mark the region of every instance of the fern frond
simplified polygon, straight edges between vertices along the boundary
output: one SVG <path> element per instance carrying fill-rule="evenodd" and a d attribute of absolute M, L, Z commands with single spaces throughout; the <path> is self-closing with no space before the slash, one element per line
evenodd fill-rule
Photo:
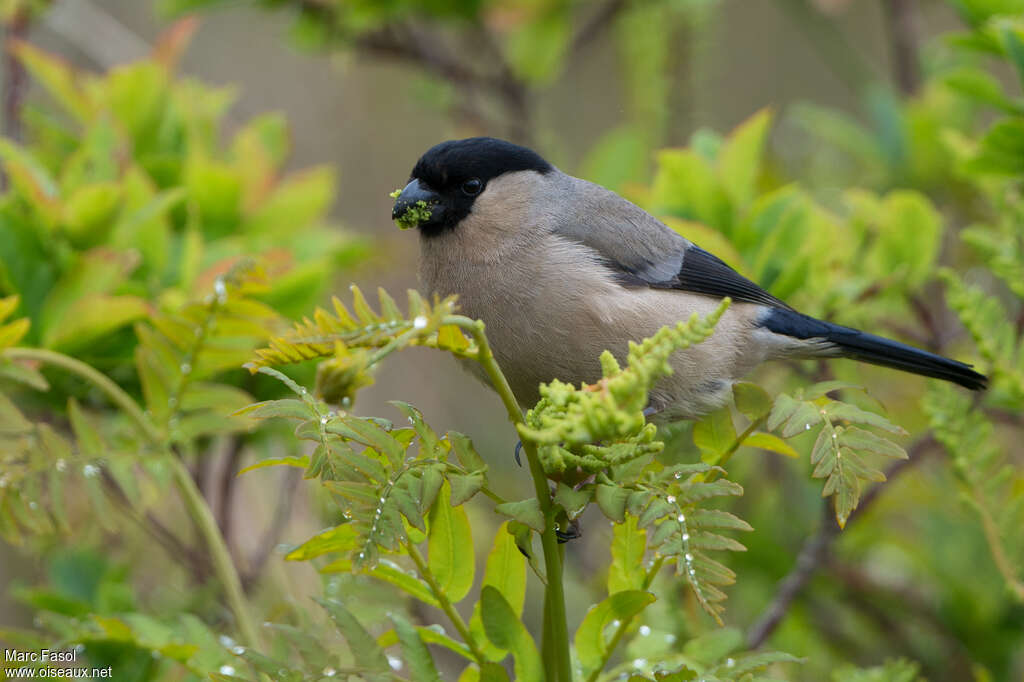
<path fill-rule="evenodd" d="M 333 313 L 318 308 L 311 319 L 307 318 L 296 324 L 290 333 L 271 339 L 267 347 L 255 351 L 256 359 L 250 363 L 250 370 L 255 371 L 260 367 L 286 365 L 310 360 L 335 357 L 339 346 L 348 349 L 386 349 L 393 350 L 412 345 L 440 348 L 464 357 L 475 357 L 476 347 L 455 326 L 443 324 L 445 317 L 454 314 L 456 309 L 454 296 L 429 302 L 414 290 L 409 290 L 407 310 L 403 315 L 394 300 L 382 289 L 378 290 L 380 312 L 374 311 L 359 288 L 352 285 L 352 313 L 337 297 L 333 298 Z"/>
<path fill-rule="evenodd" d="M 539 454 L 546 473 L 558 477 L 574 471 L 576 475 L 588 475 L 661 450 L 662 444 L 655 441 L 656 427 L 647 423 L 642 411 L 647 404 L 649 391 L 657 379 L 672 372 L 668 360 L 672 353 L 702 342 L 711 336 L 718 321 L 730 304 L 726 298 L 715 311 L 702 320 L 695 313 L 688 321 L 665 327 L 639 344 L 630 343 L 627 366 L 624 370 L 607 350 L 601 357 L 603 378 L 594 384 L 577 387 L 557 380 L 540 386 L 541 401 L 526 414 L 525 423 L 517 426 L 522 439 L 540 445 Z"/>
<path fill-rule="evenodd" d="M 318 536 L 297 549 L 290 557 L 305 560 L 328 552 L 340 554 L 358 569 L 372 569 L 378 562 L 381 551 L 394 551 L 409 538 L 410 527 L 425 532 L 424 518 L 437 499 L 446 478 L 459 496 L 452 503 L 464 502 L 486 485 L 486 467 L 466 437 L 451 432 L 442 437 L 427 425 L 419 411 L 406 403 L 393 403 L 408 419 L 410 427 L 398 428 L 387 421 L 331 411 L 327 404 L 273 368 L 261 367 L 257 371 L 282 380 L 296 393 L 297 398 L 256 403 L 240 410 L 238 414 L 258 418 L 280 417 L 297 420 L 296 436 L 316 443 L 306 471 L 307 478 L 317 477 L 339 501 L 346 522 L 331 533 L 326 550 L 323 536 Z M 409 454 L 414 442 L 418 445 L 415 454 Z M 449 461 L 450 453 L 455 453 L 457 461 Z"/>
<path fill-rule="evenodd" d="M 904 449 L 893 441 L 860 426 L 902 435 L 906 432 L 883 416 L 825 396 L 822 388 L 834 389 L 835 385 L 830 382 L 821 386 L 811 386 L 793 396 L 779 395 L 767 419 L 767 428 L 778 431 L 785 439 L 818 427 L 818 435 L 812 450 L 810 462 L 813 467 L 812 477 L 825 479 L 822 497 L 834 497 L 835 517 L 840 527 L 844 527 L 850 515 L 859 503 L 863 483 L 872 481 L 883 482 L 886 475 L 869 463 L 876 455 L 887 458 L 906 459 L 907 455 Z"/>
<path fill-rule="evenodd" d="M 1024 601 L 1024 537 L 1020 534 L 1024 524 L 1024 478 L 1007 458 L 996 440 L 992 423 L 978 410 L 972 408 L 970 398 L 947 385 L 933 382 L 923 402 L 936 437 L 952 456 L 953 469 L 961 487 L 980 518 L 985 536 L 997 568 L 1018 600 Z"/>
<path fill-rule="evenodd" d="M 1007 402 L 1012 405 L 1024 402 L 1024 342 L 1020 338 L 1003 305 L 994 297 L 985 292 L 979 287 L 965 284 L 957 274 L 949 270 L 944 270 L 939 274 L 947 286 L 947 302 L 970 334 L 982 357 L 989 366 L 992 378 L 991 392 L 998 400 Z"/>
<path fill-rule="evenodd" d="M 676 559 L 676 573 L 687 581 L 701 607 L 721 624 L 722 602 L 727 598 L 721 588 L 735 583 L 735 573 L 708 554 L 715 551 L 745 551 L 745 547 L 733 538 L 720 534 L 721 530 L 748 531 L 753 530 L 745 521 L 725 511 L 703 509 L 699 505 L 706 500 L 718 497 L 743 495 L 743 489 L 739 484 L 723 479 L 708 482 L 705 475 L 712 471 L 724 473 L 721 469 L 704 464 L 689 464 L 670 467 L 658 472 L 648 472 L 625 501 L 628 512 L 638 517 L 637 526 L 647 529 L 649 546 L 662 556 Z"/>

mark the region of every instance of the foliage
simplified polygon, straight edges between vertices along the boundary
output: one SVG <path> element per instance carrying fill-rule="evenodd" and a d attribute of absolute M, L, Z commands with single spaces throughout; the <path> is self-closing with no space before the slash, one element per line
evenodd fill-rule
<path fill-rule="evenodd" d="M 628 122 L 599 141 L 583 163 L 585 176 L 617 187 L 673 227 L 805 312 L 979 361 L 993 387 L 983 395 L 843 363 L 777 367 L 734 387 L 734 402 L 689 426 L 657 429 L 644 418 L 647 390 L 667 370 L 666 357 L 711 335 L 720 313 L 664 329 L 620 358 L 602 357 L 603 377 L 592 385 L 545 384 L 540 404 L 522 415 L 493 356 L 482 323 L 458 315 L 457 301 L 410 294 L 404 306 L 380 289 L 376 308 L 353 286 L 351 301 L 316 310 L 336 268 L 359 261 L 366 248 L 324 224 L 334 182 L 327 169 L 286 175 L 287 133 L 279 116 L 245 122 L 227 146 L 218 137 L 229 94 L 172 75 L 189 24 L 171 30 L 153 59 L 98 76 L 82 74 L 22 42 L 14 50 L 47 93 L 46 109 L 25 112 L 29 143 L 0 142 L 8 186 L 0 210 L 0 533 L 49 566 L 37 584 L 13 592 L 38 617 L 32 628 L 1 633 L 19 648 L 79 646 L 92 665 L 110 664 L 126 679 L 396 679 L 535 680 L 833 679 L 838 680 L 1015 679 L 1020 669 L 1024 552 L 1019 440 L 1024 402 L 1022 168 L 1024 105 L 1005 75 L 1024 81 L 1024 42 L 1018 1 L 953 0 L 966 28 L 922 50 L 925 78 L 913 94 L 869 87 L 861 119 L 810 105 L 757 112 L 726 135 L 700 128 L 685 145 L 661 150 L 648 170 L 647 151 L 667 135 L 670 47 L 709 12 L 710 2 L 611 3 L 629 98 Z M 426 34 L 460 42 L 496 36 L 496 53 L 465 69 L 460 57 L 422 65 L 457 88 L 462 81 L 500 98 L 507 115 L 562 72 L 586 35 L 573 30 L 589 6 L 538 1 L 514 14 L 506 3 L 260 3 L 300 9 L 297 24 L 309 43 L 416 56 Z M 497 391 L 523 443 L 528 470 L 510 479 L 463 434 L 436 430 L 412 404 L 392 402 L 400 422 L 354 413 L 357 397 L 394 352 L 412 347 L 440 350 L 479 367 Z M 204 461 L 238 448 L 251 460 L 242 480 L 265 485 L 274 468 L 306 477 L 321 530 L 285 553 L 292 565 L 311 564 L 324 580 L 319 606 L 286 598 L 290 586 L 259 580 L 217 511 L 218 498 L 195 484 Z M 594 543 L 557 544 L 597 519 L 612 521 Z M 159 543 L 176 562 L 168 562 L 138 555 Z M 528 473 L 534 490 L 504 497 Z M 214 3 L 198 1 L 164 3 L 179 11 Z M 920 474 L 879 485 L 913 465 Z M 777 614 L 778 629 L 756 627 Z"/>

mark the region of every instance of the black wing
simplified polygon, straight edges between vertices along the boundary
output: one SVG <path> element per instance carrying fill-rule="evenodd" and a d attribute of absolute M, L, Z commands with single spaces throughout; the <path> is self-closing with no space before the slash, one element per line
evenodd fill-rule
<path fill-rule="evenodd" d="M 614 272 L 617 280 L 625 286 L 643 286 L 693 292 L 719 298 L 727 296 L 738 302 L 744 302 L 791 310 L 789 306 L 738 273 L 717 257 L 695 245 L 634 204 L 605 189 L 587 182 L 574 179 L 573 189 L 568 192 L 577 205 L 567 212 L 570 217 L 554 226 L 554 232 L 563 238 L 582 244 L 595 252 L 599 260 Z"/>
<path fill-rule="evenodd" d="M 784 302 L 768 293 L 756 284 L 738 273 L 716 256 L 691 243 L 684 251 L 680 270 L 676 277 L 667 281 L 646 283 L 653 288 L 671 288 L 705 294 L 716 297 L 728 296 L 735 301 L 746 302 L 787 309 L 793 309 Z"/>

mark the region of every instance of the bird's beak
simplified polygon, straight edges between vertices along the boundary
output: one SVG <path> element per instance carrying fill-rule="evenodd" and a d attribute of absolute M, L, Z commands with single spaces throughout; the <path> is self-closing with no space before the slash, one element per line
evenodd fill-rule
<path fill-rule="evenodd" d="M 439 195 L 425 185 L 421 185 L 418 179 L 413 179 L 401 192 L 397 198 L 392 213 L 392 218 L 401 229 L 408 229 L 430 224 L 440 224 L 444 209 Z"/>

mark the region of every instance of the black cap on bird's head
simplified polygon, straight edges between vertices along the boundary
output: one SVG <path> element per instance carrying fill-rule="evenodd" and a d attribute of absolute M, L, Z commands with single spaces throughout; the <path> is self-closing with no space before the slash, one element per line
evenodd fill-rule
<path fill-rule="evenodd" d="M 544 175 L 554 168 L 534 151 L 499 139 L 487 137 L 475 137 L 443 142 L 429 149 L 414 166 L 409 182 L 396 199 L 391 217 L 403 228 L 418 227 L 425 236 L 438 234 L 456 225 L 471 212 L 474 201 L 485 189 L 489 181 L 506 173 L 518 171 L 535 171 Z"/>

